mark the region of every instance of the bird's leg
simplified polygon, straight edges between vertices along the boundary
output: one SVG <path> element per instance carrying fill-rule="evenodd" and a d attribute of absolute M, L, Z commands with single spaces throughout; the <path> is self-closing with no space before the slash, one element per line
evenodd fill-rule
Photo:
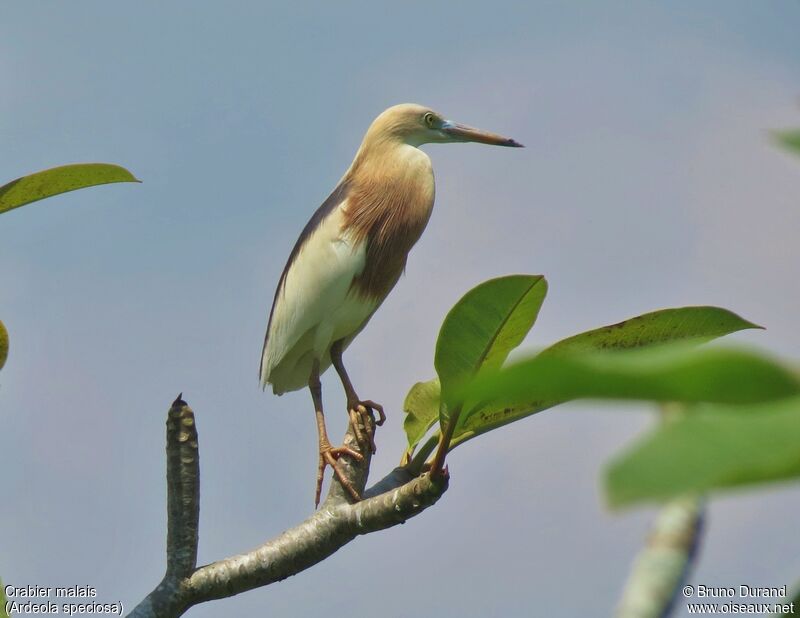
<path fill-rule="evenodd" d="M 323 411 L 319 373 L 319 362 L 315 360 L 309 380 L 309 387 L 315 407 L 319 441 L 319 458 L 315 496 L 315 508 L 319 505 L 325 466 L 329 465 L 333 470 L 334 474 L 344 489 L 357 501 L 361 500 L 360 495 L 340 470 L 337 464 L 338 458 L 343 455 L 347 455 L 360 462 L 364 459 L 361 454 L 345 446 L 337 447 L 332 447 L 328 438 Z"/>
<path fill-rule="evenodd" d="M 339 376 L 345 390 L 348 412 L 359 444 L 364 445 L 368 444 L 371 452 L 375 454 L 376 448 L 374 437 L 375 425 L 380 426 L 385 422 L 386 418 L 382 405 L 370 400 L 361 400 L 356 393 L 342 361 L 342 340 L 334 342 L 331 348 L 331 361 Z M 377 421 L 372 413 L 374 409 L 378 414 Z M 367 436 L 366 440 L 361 428 L 362 424 Z"/>

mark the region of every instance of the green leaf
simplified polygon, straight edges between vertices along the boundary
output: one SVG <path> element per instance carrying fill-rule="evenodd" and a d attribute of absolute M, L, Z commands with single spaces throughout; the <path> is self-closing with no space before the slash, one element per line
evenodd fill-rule
<path fill-rule="evenodd" d="M 700 343 L 744 329 L 760 327 L 723 308 L 708 306 L 692 306 L 666 309 L 648 313 L 614 324 L 587 331 L 557 342 L 543 351 L 541 355 L 570 352 L 575 353 L 602 350 L 617 350 L 647 347 L 664 343 L 683 341 Z M 484 405 L 467 415 L 453 438 L 454 446 L 483 433 L 503 426 L 559 404 L 564 400 L 538 398 L 525 403 L 512 405 Z"/>
<path fill-rule="evenodd" d="M 59 194 L 83 188 L 97 185 L 120 182 L 139 182 L 128 170 L 116 165 L 101 163 L 86 163 L 61 166 L 38 172 L 13 180 L 0 188 L 0 214 L 29 203 Z"/>
<path fill-rule="evenodd" d="M 7 598 L 5 594 L 5 587 L 2 582 L 2 579 L 0 579 L 0 618 L 9 618 L 6 610 Z"/>
<path fill-rule="evenodd" d="M 773 135 L 777 143 L 786 149 L 795 153 L 796 154 L 800 154 L 800 129 L 796 129 L 794 130 L 773 131 Z"/>
<path fill-rule="evenodd" d="M 800 441 L 800 396 L 778 401 L 742 406 L 701 405 L 690 408 L 677 418 L 670 420 L 612 461 L 607 469 L 605 487 L 610 504 L 617 507 L 648 501 L 663 501 L 689 493 L 702 493 L 725 488 L 782 480 L 800 476 L 800 457 L 797 452 Z"/>
<path fill-rule="evenodd" d="M 800 583 L 796 582 L 793 588 L 793 591 L 790 595 L 790 599 L 789 603 L 793 604 L 794 608 L 800 607 Z M 772 614 L 772 618 L 781 618 L 787 614 L 782 611 L 780 613 L 776 613 Z"/>
<path fill-rule="evenodd" d="M 791 370 L 765 355 L 742 349 L 694 348 L 682 343 L 648 349 L 611 352 L 579 352 L 542 355 L 478 377 L 460 393 L 464 399 L 476 399 L 496 407 L 512 405 L 533 401 L 566 400 L 585 398 L 728 403 L 736 404 L 751 403 L 791 396 L 800 392 L 800 380 Z"/>
<path fill-rule="evenodd" d="M 614 324 L 587 331 L 557 342 L 541 353 L 545 354 L 568 351 L 577 352 L 592 350 L 640 348 L 663 343 L 691 340 L 700 343 L 741 330 L 761 327 L 746 320 L 734 313 L 722 308 L 710 306 L 697 306 L 667 309 L 651 312 Z"/>
<path fill-rule="evenodd" d="M 666 309 L 648 313 L 614 324 L 587 331 L 557 342 L 540 354 L 545 355 L 556 353 L 642 348 L 665 343 L 682 341 L 700 343 L 741 330 L 760 327 L 723 308 L 708 306 L 692 306 Z M 462 414 L 461 422 L 453 437 L 452 447 L 489 431 L 506 425 L 559 404 L 565 400 L 539 398 L 512 405 L 487 404 L 479 406 Z M 434 393 L 435 380 L 426 383 L 431 390 L 427 394 L 427 404 L 425 408 L 418 405 L 414 408 L 415 420 L 408 419 L 409 427 L 416 432 L 413 443 L 408 428 L 409 442 L 414 447 L 421 438 L 416 435 L 426 421 L 426 431 L 436 420 L 431 416 L 433 407 L 438 405 L 438 393 Z"/>
<path fill-rule="evenodd" d="M 404 421 L 404 429 L 407 435 L 409 446 L 409 451 L 412 451 L 427 432 L 435 423 L 439 417 L 440 388 L 438 378 L 425 382 L 418 382 L 410 389 L 405 399 L 403 407 L 404 411 L 407 415 Z"/>
<path fill-rule="evenodd" d="M 7 330 L 5 328 L 1 320 L 0 322 L 0 370 L 4 365 L 8 355 L 9 343 Z"/>
<path fill-rule="evenodd" d="M 552 399 L 547 399 L 514 404 L 499 405 L 495 403 L 484 404 L 475 408 L 457 429 L 452 441 L 452 448 L 477 436 L 556 406 L 564 402 Z"/>
<path fill-rule="evenodd" d="M 435 357 L 435 365 L 442 389 L 441 421 L 445 424 L 455 403 L 453 396 L 454 389 L 482 370 L 498 368 L 505 360 L 510 351 L 520 344 L 535 321 L 547 290 L 545 278 L 539 275 L 513 275 L 490 280 L 482 283 L 465 294 L 448 313 L 441 328 L 437 342 Z"/>

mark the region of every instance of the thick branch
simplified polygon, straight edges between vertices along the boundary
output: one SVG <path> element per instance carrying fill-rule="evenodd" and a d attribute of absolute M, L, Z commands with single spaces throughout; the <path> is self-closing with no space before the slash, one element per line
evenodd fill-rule
<path fill-rule="evenodd" d="M 359 535 L 366 534 L 394 526 L 418 514 L 437 501 L 447 486 L 446 482 L 436 483 L 426 474 L 388 492 L 352 505 L 325 506 L 302 523 L 252 551 L 201 567 L 187 581 L 188 592 L 194 603 L 225 597 L 282 580 L 322 561 Z"/>
<path fill-rule="evenodd" d="M 168 424 L 168 547 L 168 569 L 162 582 L 129 615 L 137 617 L 165 617 L 180 616 L 190 607 L 208 600 L 226 597 L 285 579 L 323 560 L 360 535 L 385 529 L 404 522 L 434 504 L 448 488 L 448 477 L 424 475 L 415 477 L 403 468 L 397 468 L 369 489 L 365 490 L 371 456 L 368 449 L 361 450 L 351 425 L 345 437 L 345 444 L 361 452 L 365 460 L 359 465 L 345 457 L 339 461 L 343 473 L 365 498 L 354 505 L 338 482 L 332 481 L 328 495 L 321 508 L 303 522 L 251 551 L 196 568 L 199 481 L 197 439 L 192 412 L 180 398 L 171 407 Z M 172 441 L 182 445 L 180 452 L 170 447 Z"/>

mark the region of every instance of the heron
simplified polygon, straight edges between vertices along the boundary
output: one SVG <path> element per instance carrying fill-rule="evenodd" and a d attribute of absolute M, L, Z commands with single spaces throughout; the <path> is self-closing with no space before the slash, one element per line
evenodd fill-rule
<path fill-rule="evenodd" d="M 371 400 L 360 400 L 343 364 L 342 355 L 372 317 L 404 272 L 408 255 L 426 227 L 434 204 L 435 186 L 431 159 L 418 147 L 430 143 L 472 142 L 509 147 L 521 147 L 517 140 L 452 122 L 428 107 L 417 104 L 399 104 L 386 109 L 371 123 L 351 164 L 334 189 L 305 225 L 287 260 L 276 289 L 264 341 L 259 372 L 262 389 L 270 385 L 276 395 L 309 387 L 317 421 L 319 454 L 314 505 L 318 507 L 325 468 L 330 465 L 337 480 L 356 502 L 361 497 L 336 464 L 340 457 L 347 456 L 358 462 L 364 460 L 360 452 L 346 446 L 333 447 L 328 437 L 323 409 L 320 375 L 333 365 L 341 381 L 347 402 L 347 410 L 359 445 L 374 452 L 373 423 L 381 425 L 386 418 L 382 406 Z M 362 423 L 368 436 L 358 429 Z"/>

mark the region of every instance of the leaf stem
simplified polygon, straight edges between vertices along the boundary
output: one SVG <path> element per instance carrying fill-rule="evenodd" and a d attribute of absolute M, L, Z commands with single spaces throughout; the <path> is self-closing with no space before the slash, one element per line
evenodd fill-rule
<path fill-rule="evenodd" d="M 427 459 L 436 447 L 440 440 L 441 432 L 437 431 L 422 445 L 405 468 L 412 475 L 417 476 L 421 473 Z"/>
<path fill-rule="evenodd" d="M 439 442 L 438 448 L 431 465 L 431 475 L 435 477 L 442 474 L 445 458 L 450 446 L 453 434 L 462 410 L 462 406 L 458 405 L 454 409 L 448 420 L 443 433 Z"/>

